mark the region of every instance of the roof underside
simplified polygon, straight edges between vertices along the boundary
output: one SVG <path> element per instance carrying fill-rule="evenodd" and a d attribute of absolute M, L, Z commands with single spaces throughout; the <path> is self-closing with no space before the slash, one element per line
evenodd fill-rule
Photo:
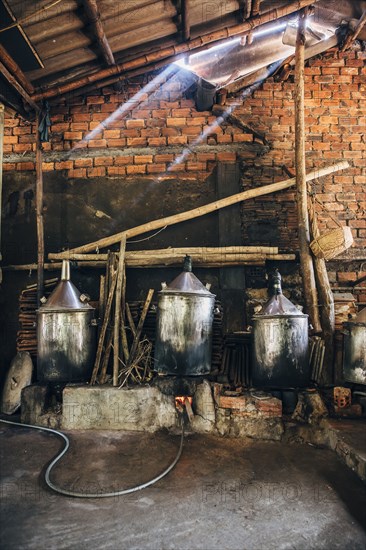
<path fill-rule="evenodd" d="M 198 0 L 41 0 L 30 2 L 22 0 L 0 0 L 6 10 L 6 18 L 1 18 L 0 43 L 24 73 L 31 89 L 29 95 L 37 101 L 47 90 L 54 90 L 49 99 L 61 96 L 69 84 L 76 82 L 75 90 L 81 91 L 91 74 L 96 88 L 113 75 L 115 79 L 130 75 L 124 66 L 133 68 L 132 60 L 139 59 L 135 71 L 146 72 L 169 63 L 180 53 L 189 56 L 188 65 L 198 75 L 219 86 L 236 80 L 273 62 L 287 58 L 293 53 L 291 24 L 286 28 L 290 44 L 283 44 L 283 33 L 288 22 L 296 16 L 296 12 L 284 18 L 280 9 L 297 3 L 301 8 L 301 2 L 269 0 L 215 0 L 209 3 Z M 309 46 L 318 47 L 314 54 L 333 46 L 337 42 L 336 33 L 341 24 L 359 20 L 366 8 L 366 1 L 354 2 L 350 0 L 322 0 L 316 2 L 309 37 Z M 230 29 L 254 20 L 259 6 L 259 15 L 272 11 L 271 23 L 256 25 L 256 32 L 270 28 L 269 33 L 256 36 L 251 44 L 240 41 L 241 33 L 231 34 Z M 2 76 L 0 80 L 0 100 L 14 106 L 23 102 Z M 208 54 L 194 55 L 204 47 L 219 45 L 228 37 L 235 39 L 230 48 L 230 55 L 226 55 L 224 49 Z M 170 47 L 173 55 L 159 56 L 159 52 Z M 183 44 L 194 44 L 185 52 L 178 48 Z M 274 23 L 282 23 L 282 29 L 271 30 Z M 93 6 L 97 11 L 93 16 Z M 151 63 L 155 58 L 159 63 Z"/>

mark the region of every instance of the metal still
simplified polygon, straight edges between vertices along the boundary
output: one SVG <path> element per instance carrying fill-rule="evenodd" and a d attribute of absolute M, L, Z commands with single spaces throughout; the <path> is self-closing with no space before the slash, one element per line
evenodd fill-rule
<path fill-rule="evenodd" d="M 87 303 L 87 298 L 79 292 L 70 280 L 70 266 L 68 261 L 64 259 L 62 267 L 61 281 L 52 293 L 45 304 L 41 306 L 37 312 L 37 348 L 38 352 L 37 371 L 38 382 L 78 382 L 87 381 L 90 377 L 95 355 L 96 339 L 96 323 L 94 317 L 94 308 Z"/>
<path fill-rule="evenodd" d="M 261 313 L 253 316 L 253 341 L 251 382 L 253 386 L 262 387 L 284 388 L 303 387 L 309 385 L 310 377 L 308 355 L 308 315 L 303 314 L 282 294 L 281 277 L 277 269 L 271 279 L 271 297 L 264 307 Z"/>
<path fill-rule="evenodd" d="M 192 272 L 191 258 L 187 255 L 184 262 L 184 271 L 169 285 L 163 284 L 158 299 L 154 370 L 160 374 L 184 376 L 197 376 L 209 373 L 211 368 L 212 340 L 212 330 L 215 296 L 198 279 Z"/>
<path fill-rule="evenodd" d="M 366 307 L 357 314 L 357 316 L 353 320 L 343 323 L 344 345 L 343 368 L 344 377 L 345 381 L 352 382 L 358 384 L 366 384 Z"/>

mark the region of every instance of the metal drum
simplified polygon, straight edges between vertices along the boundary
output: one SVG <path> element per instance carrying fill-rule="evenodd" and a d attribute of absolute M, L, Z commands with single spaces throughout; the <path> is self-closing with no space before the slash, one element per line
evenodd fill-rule
<path fill-rule="evenodd" d="M 343 323 L 344 345 L 343 366 L 344 380 L 358 384 L 366 384 L 366 307 L 360 312 L 359 312 L 355 319 L 348 322 Z"/>
<path fill-rule="evenodd" d="M 212 340 L 212 330 L 215 296 L 198 279 L 192 272 L 191 258 L 187 255 L 184 264 L 184 271 L 168 286 L 164 283 L 158 297 L 158 302 L 154 368 L 159 374 L 185 376 L 196 376 L 208 374 L 211 368 Z"/>
<path fill-rule="evenodd" d="M 95 356 L 96 340 L 96 323 L 94 317 L 94 309 L 87 303 L 87 299 L 79 292 L 70 280 L 70 269 L 68 261 L 63 261 L 61 281 L 52 293 L 45 304 L 41 306 L 37 312 L 37 331 L 38 347 L 37 376 L 39 382 L 65 383 L 70 382 L 83 382 L 89 380 Z"/>
<path fill-rule="evenodd" d="M 303 387 L 308 385 L 310 380 L 310 373 L 308 355 L 308 316 L 302 313 L 282 294 L 280 274 L 276 271 L 272 279 L 272 296 L 266 304 L 260 314 L 253 316 L 253 339 L 251 380 L 254 386 L 263 387 L 278 387 L 282 388 Z"/>

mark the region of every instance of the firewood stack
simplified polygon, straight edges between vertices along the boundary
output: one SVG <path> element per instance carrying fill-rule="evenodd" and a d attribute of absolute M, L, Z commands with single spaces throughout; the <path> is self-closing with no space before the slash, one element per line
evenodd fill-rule
<path fill-rule="evenodd" d="M 17 333 L 16 347 L 17 352 L 24 351 L 28 351 L 34 359 L 37 357 L 37 340 L 36 317 L 36 310 L 38 309 L 37 300 L 37 284 L 31 284 L 21 291 L 19 298 L 19 323 L 20 329 Z M 44 287 L 45 296 L 48 297 L 58 283 L 58 278 L 53 278 L 55 279 L 45 280 Z"/>

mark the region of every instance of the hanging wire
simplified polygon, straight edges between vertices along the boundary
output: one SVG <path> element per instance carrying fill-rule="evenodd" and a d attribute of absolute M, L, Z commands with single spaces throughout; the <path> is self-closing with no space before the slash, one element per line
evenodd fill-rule
<path fill-rule="evenodd" d="M 167 228 L 167 225 L 165 226 L 157 231 L 157 232 L 145 238 L 137 240 L 128 240 L 127 243 L 137 243 L 145 241 L 150 239 L 156 236 L 160 233 Z"/>

